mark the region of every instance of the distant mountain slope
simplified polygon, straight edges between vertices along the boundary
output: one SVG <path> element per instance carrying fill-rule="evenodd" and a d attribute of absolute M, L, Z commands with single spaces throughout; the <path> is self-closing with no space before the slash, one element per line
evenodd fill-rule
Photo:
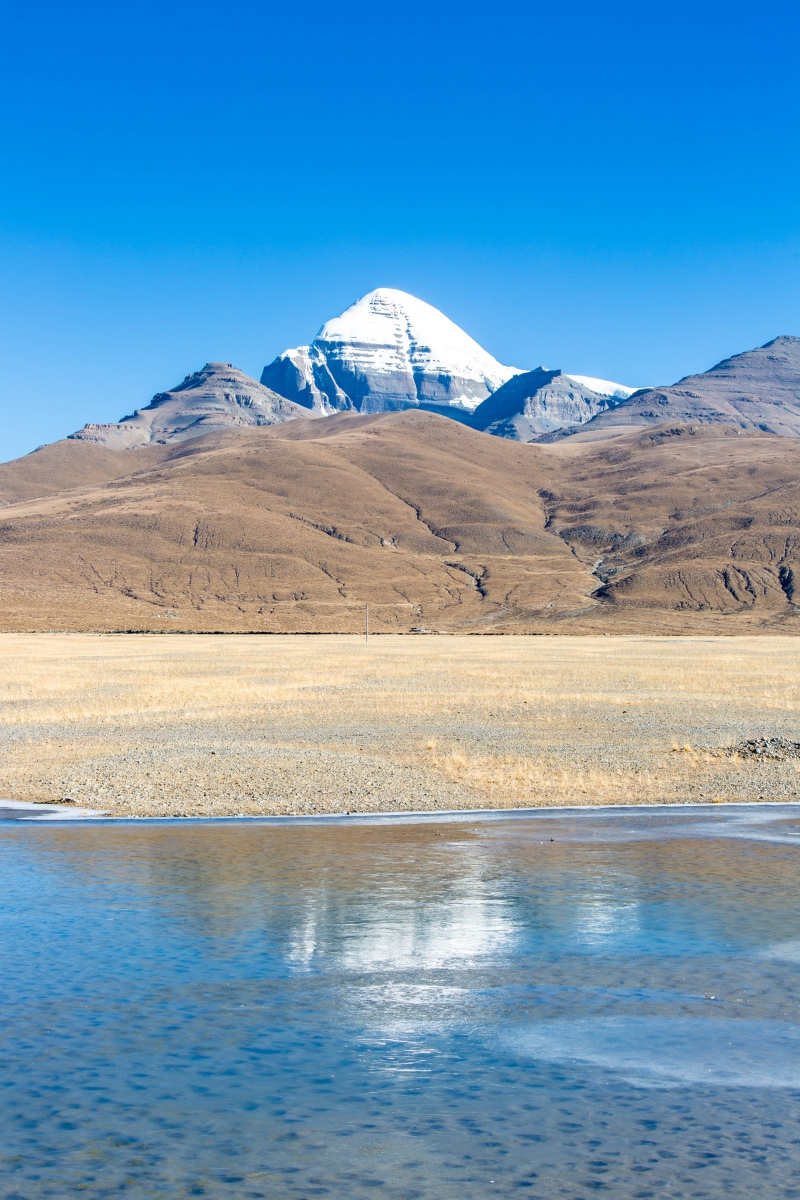
<path fill-rule="evenodd" d="M 554 381 L 547 395 L 523 397 L 519 411 L 511 412 L 504 392 L 503 420 L 488 420 L 486 409 L 476 425 L 471 415 L 487 398 L 524 372 L 502 365 L 442 313 L 419 299 L 395 289 L 376 289 L 349 307 L 342 315 L 327 322 L 310 345 L 287 350 L 264 369 L 260 384 L 229 363 L 210 362 L 169 391 L 155 395 L 150 404 L 111 424 L 87 424 L 71 438 L 122 450 L 154 444 L 174 444 L 218 430 L 277 424 L 302 416 L 324 417 L 340 411 L 371 413 L 417 408 L 442 415 L 499 436 L 522 441 L 577 421 L 583 422 L 633 390 L 594 377 L 550 375 Z"/>
<path fill-rule="evenodd" d="M 599 413 L 576 437 L 595 437 L 602 431 L 613 435 L 618 428 L 675 422 L 732 424 L 742 429 L 755 429 L 791 438 L 800 436 L 800 337 L 781 336 L 756 349 L 739 354 L 725 360 L 703 373 L 686 377 L 669 387 L 639 391 L 610 411 Z"/>
<path fill-rule="evenodd" d="M 0 509 L 0 627 L 10 629 L 352 630 L 361 627 L 367 602 L 375 630 L 406 630 L 415 626 L 466 631 L 740 631 L 781 628 L 800 631 L 800 487 L 794 442 L 725 425 L 658 427 L 594 445 L 567 439 L 551 447 L 492 438 L 434 414 L 410 412 L 360 416 L 340 413 L 322 421 L 290 421 L 268 428 L 239 428 L 172 445 L 123 452 L 131 467 L 127 476 L 45 496 L 36 454 L 8 466 L 5 477 L 21 496 Z M 95 480 L 118 468 L 106 447 L 75 442 Z"/>
<path fill-rule="evenodd" d="M 564 427 L 583 424 L 617 404 L 622 397 L 632 394 L 633 390 L 601 380 L 591 379 L 593 384 L 615 390 L 601 393 L 592 389 L 583 377 L 565 375 L 559 370 L 541 368 L 516 375 L 478 406 L 473 417 L 474 427 L 497 436 L 525 442 L 537 440 L 541 435 Z"/>
<path fill-rule="evenodd" d="M 311 344 L 286 351 L 263 369 L 262 383 L 302 405 L 322 413 L 351 409 L 365 413 L 397 410 L 426 403 L 472 409 L 517 372 L 515 368 L 503 366 L 436 308 L 402 291 L 380 287 L 353 303 L 342 315 L 325 323 Z"/>
<path fill-rule="evenodd" d="M 154 444 L 139 450 L 134 460 L 128 451 L 110 448 L 104 445 L 66 439 L 42 447 L 18 459 L 0 464 L 0 506 L 75 489 L 84 489 L 130 475 L 134 471 L 147 469 L 163 460 L 169 453 L 168 447 Z"/>
<path fill-rule="evenodd" d="M 265 387 L 228 363 L 211 362 L 200 371 L 186 377 L 183 382 L 170 391 L 157 394 L 149 405 L 112 424 L 89 424 L 70 436 L 74 439 L 99 444 L 118 449 L 128 449 L 155 443 L 163 444 L 183 441 L 213 431 L 238 427 L 271 425 L 309 414 L 306 410 Z"/>

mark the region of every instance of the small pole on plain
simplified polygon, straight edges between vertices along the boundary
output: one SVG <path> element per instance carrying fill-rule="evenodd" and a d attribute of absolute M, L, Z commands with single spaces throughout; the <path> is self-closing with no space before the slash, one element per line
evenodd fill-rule
<path fill-rule="evenodd" d="M 365 642 L 368 642 L 369 636 L 369 606 L 367 603 L 365 610 Z"/>

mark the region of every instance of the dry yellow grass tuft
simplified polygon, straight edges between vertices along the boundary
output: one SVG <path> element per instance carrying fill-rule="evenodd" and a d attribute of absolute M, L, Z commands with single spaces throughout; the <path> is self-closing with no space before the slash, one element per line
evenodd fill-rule
<path fill-rule="evenodd" d="M 47 801 L 68 797 L 125 814 L 292 812 L 752 799 L 792 799 L 799 794 L 797 763 L 743 761 L 719 751 L 747 737 L 796 736 L 800 691 L 800 643 L 794 638 L 406 637 L 298 636 L 0 635 L 0 794 Z"/>
<path fill-rule="evenodd" d="M 637 803 L 648 797 L 666 798 L 663 784 L 652 772 L 618 769 L 599 770 L 579 769 L 572 765 L 559 766 L 555 756 L 532 758 L 502 757 L 468 753 L 458 747 L 440 750 L 437 745 L 429 760 L 430 765 L 450 779 L 486 795 L 492 807 L 523 807 L 527 804 L 549 803 L 554 805 L 620 803 Z"/>

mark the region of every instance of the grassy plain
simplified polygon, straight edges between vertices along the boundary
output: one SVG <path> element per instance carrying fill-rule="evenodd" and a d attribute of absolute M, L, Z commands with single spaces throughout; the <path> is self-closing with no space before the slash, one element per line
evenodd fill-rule
<path fill-rule="evenodd" d="M 123 815 L 177 815 L 367 811 L 682 801 L 785 800 L 800 798 L 799 759 L 761 763 L 726 751 L 743 739 L 762 736 L 800 739 L 800 639 L 788 637 L 733 638 L 380 636 L 365 642 L 353 636 L 51 635 L 3 634 L 0 638 L 0 796 L 48 802 L 65 798 Z"/>

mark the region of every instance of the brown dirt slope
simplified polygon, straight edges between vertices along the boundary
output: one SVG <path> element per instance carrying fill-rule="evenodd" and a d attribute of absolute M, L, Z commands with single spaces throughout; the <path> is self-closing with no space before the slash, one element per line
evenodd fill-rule
<path fill-rule="evenodd" d="M 757 617 L 761 620 L 795 623 L 800 603 L 800 475 L 794 443 L 777 437 L 743 433 L 724 425 L 666 427 L 626 435 L 612 442 L 572 448 L 561 486 L 547 498 L 549 528 L 563 538 L 603 584 L 597 594 L 606 620 L 621 613 L 671 610 L 675 613 Z"/>
<path fill-rule="evenodd" d="M 361 626 L 368 602 L 374 628 L 408 628 L 415 625 L 483 628 L 504 617 L 515 620 L 547 608 L 563 611 L 586 605 L 595 580 L 561 540 L 546 533 L 538 467 L 524 447 L 512 446 L 431 414 L 403 413 L 364 418 L 347 416 L 207 436 L 174 449 L 167 461 L 113 482 L 6 506 L 0 521 L 0 610 L 5 628 L 347 629 Z M 132 465 L 141 452 L 128 451 Z"/>
<path fill-rule="evenodd" d="M 14 502 L 52 494 L 74 488 L 84 488 L 89 485 L 107 482 L 147 468 L 163 460 L 170 453 L 165 446 L 153 446 L 142 449 L 134 457 L 127 451 L 65 439 L 39 449 L 18 459 L 0 464 L 0 507 Z"/>
<path fill-rule="evenodd" d="M 416 627 L 469 631 L 747 631 L 795 628 L 796 540 L 800 496 L 793 442 L 718 425 L 639 432 L 604 443 L 529 446 L 492 438 L 432 414 L 411 411 L 362 417 L 349 415 L 213 434 L 170 448 L 155 462 L 149 450 L 114 451 L 79 443 L 81 464 L 59 445 L 48 449 L 54 464 L 50 482 L 23 468 L 36 454 L 4 468 L 5 505 L 0 513 L 0 629 L 344 631 L 361 627 L 368 602 L 372 629 L 401 630 Z M 85 470 L 86 486 L 74 486 L 78 471 Z"/>

